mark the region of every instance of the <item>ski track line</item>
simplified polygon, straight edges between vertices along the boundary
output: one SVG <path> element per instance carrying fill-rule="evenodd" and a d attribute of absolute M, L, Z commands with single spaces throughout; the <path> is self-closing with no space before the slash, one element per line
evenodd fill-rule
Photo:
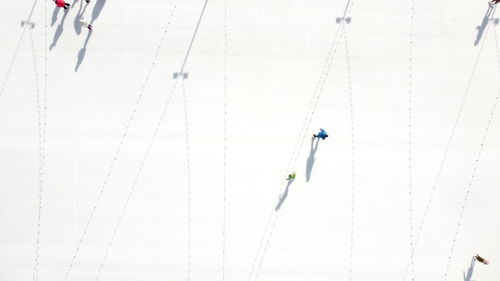
<path fill-rule="evenodd" d="M 475 160 L 471 177 L 466 191 L 457 225 L 452 243 L 444 276 L 443 280 L 446 281 L 448 277 L 450 264 L 453 258 L 454 250 L 456 245 L 456 241 L 462 227 L 463 219 L 465 212 L 466 208 L 477 172 L 477 169 L 479 165 L 484 147 L 486 142 L 489 130 L 495 114 L 498 102 L 500 95 L 500 88 L 499 88 L 489 115 L 488 121 L 483 134 L 481 144 Z M 495 41 L 495 45 L 497 57 L 497 63 L 499 72 L 500 74 L 500 54 L 497 35 L 495 27 L 494 29 Z"/>
<path fill-rule="evenodd" d="M 148 83 L 150 76 L 159 56 L 159 53 L 169 29 L 170 23 L 172 19 L 176 9 L 176 3 L 170 15 L 168 22 L 164 31 L 162 34 L 160 42 L 156 50 L 154 57 L 150 66 L 147 73 L 146 78 L 141 88 L 138 96 L 133 107 L 133 109 L 126 126 L 117 149 L 115 153 L 109 169 L 108 170 L 104 182 L 101 187 L 99 194 L 93 207 L 82 234 L 74 252 L 70 262 L 68 266 L 63 280 L 67 281 L 70 273 L 76 261 L 79 252 L 88 231 L 90 225 L 95 215 L 97 207 L 101 199 L 119 155 L 122 147 L 127 136 L 127 134 L 135 116 L 137 110 L 142 100 L 146 86 Z"/>
<path fill-rule="evenodd" d="M 435 178 L 433 182 L 432 188 L 428 198 L 422 219 L 420 221 L 412 251 L 411 251 L 410 255 L 414 254 L 415 250 L 417 246 L 432 204 L 434 195 L 437 189 L 441 176 L 444 167 L 448 158 L 449 150 L 454 139 L 458 124 L 461 118 L 464 107 L 470 92 L 470 88 L 481 56 L 488 29 L 484 33 L 482 42 L 480 43 L 480 47 L 473 65 L 471 74 L 465 89 L 457 114 L 453 123 L 451 131 L 442 157 Z M 405 268 L 402 280 L 405 281 L 407 276 L 408 270 L 410 266 L 411 255 L 408 260 L 407 264 Z"/>
<path fill-rule="evenodd" d="M 310 103 L 296 143 L 294 148 L 294 152 L 288 165 L 285 175 L 294 170 L 304 143 L 308 131 L 318 103 L 324 88 L 325 83 L 332 65 L 339 43 L 342 37 L 342 27 L 343 21 L 336 32 L 330 45 L 329 51 L 322 70 L 318 83 L 316 85 L 315 90 Z M 259 264 L 255 273 L 254 280 L 257 280 L 260 273 L 265 256 L 269 247 L 269 243 L 278 219 L 279 213 L 279 209 L 276 211 L 273 205 L 264 233 L 261 238 L 257 252 L 248 277 L 248 281 L 250 281 L 256 262 L 259 257 L 259 253 L 261 253 Z M 342 18 L 346 18 L 349 14 L 351 8 L 353 4 L 353 0 L 348 0 Z M 283 193 L 284 183 L 283 183 L 280 188 L 279 194 Z M 264 245 L 262 250 L 262 254 L 261 251 L 262 245 Z"/>

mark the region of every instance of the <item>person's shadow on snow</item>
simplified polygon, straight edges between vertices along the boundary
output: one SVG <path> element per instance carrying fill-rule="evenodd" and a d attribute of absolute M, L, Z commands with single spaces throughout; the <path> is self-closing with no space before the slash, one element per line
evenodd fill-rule
<path fill-rule="evenodd" d="M 474 46 L 477 46 L 482 37 L 485 30 L 491 17 L 492 17 L 493 7 L 489 5 L 487 10 L 483 18 L 481 25 L 477 26 L 476 28 L 478 33 L 477 34 L 476 39 L 474 43 Z"/>
<path fill-rule="evenodd" d="M 288 195 L 290 185 L 291 185 L 294 180 L 294 178 L 293 178 L 289 180 L 284 192 L 280 195 L 278 203 L 276 207 L 275 206 L 275 211 L 277 211 L 279 210 L 286 199 Z"/>
<path fill-rule="evenodd" d="M 76 64 L 75 68 L 75 72 L 77 72 L 80 66 L 84 59 L 86 53 L 87 45 L 92 34 L 92 30 L 89 30 L 89 31 L 86 38 L 84 45 L 80 50 L 78 54 L 77 64 Z"/>
<path fill-rule="evenodd" d="M 315 156 L 316 152 L 318 148 L 319 142 L 319 138 L 317 138 L 315 146 L 314 143 L 314 137 L 311 141 L 311 147 L 309 156 L 307 160 L 306 169 L 306 181 L 308 182 L 310 179 L 313 167 L 314 164 L 316 159 Z"/>
<path fill-rule="evenodd" d="M 94 21 L 98 18 L 106 2 L 106 0 L 96 0 L 92 13 L 92 18 L 90 24 L 92 25 Z"/>
<path fill-rule="evenodd" d="M 474 270 L 474 266 L 476 259 L 475 257 L 472 257 L 471 263 L 468 269 L 467 274 L 467 276 L 464 271 L 463 273 L 464 277 L 464 281 L 474 281 L 470 278 L 472 278 L 473 270 Z"/>
<path fill-rule="evenodd" d="M 60 8 L 56 6 L 54 9 L 52 16 L 51 22 L 51 26 L 50 24 L 51 28 L 55 23 L 57 20 L 57 18 Z"/>
<path fill-rule="evenodd" d="M 53 47 L 55 47 L 59 39 L 63 32 L 64 28 L 64 23 L 69 11 L 69 8 L 68 10 L 64 10 L 64 15 L 62 19 L 55 32 L 53 41 L 50 46 L 49 48 L 51 51 Z M 62 9 L 64 8 L 59 8 Z"/>

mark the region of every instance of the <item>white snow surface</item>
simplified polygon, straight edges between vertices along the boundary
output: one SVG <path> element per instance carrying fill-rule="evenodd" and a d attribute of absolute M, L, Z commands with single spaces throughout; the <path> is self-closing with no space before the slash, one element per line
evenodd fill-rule
<path fill-rule="evenodd" d="M 414 253 L 414 275 L 409 268 L 406 280 L 497 280 L 500 272 L 499 112 L 492 114 L 500 87 L 495 12 L 485 18 L 487 1 L 445 1 L 415 0 L 411 89 L 411 148 L 409 144 L 409 118 L 411 1 L 352 1 L 345 36 L 338 36 L 343 23 L 337 23 L 348 2 L 341 0 L 249 0 L 226 0 L 227 10 L 227 129 L 224 137 L 224 42 L 225 2 L 209 0 L 184 69 L 188 79 L 172 79 L 180 70 L 205 1 L 145 0 L 92 0 L 87 7 L 84 1 L 70 0 L 71 7 L 66 14 L 51 1 L 37 0 L 32 16 L 33 29 L 20 23 L 28 18 L 34 1 L 3 1 L 0 22 L 0 81 L 6 85 L 0 96 L 0 280 L 80 281 L 87 280 L 186 280 L 269 281 L 339 280 L 402 281 L 410 259 L 411 241 L 423 225 Z M 311 135 L 323 127 L 331 136 L 319 143 L 309 182 L 305 176 L 311 148 Z M 336 50 L 319 99 L 316 91 L 332 42 Z M 274 209 L 286 184 L 285 177 L 292 171 L 298 173 L 278 211 Z M 477 253 L 491 261 L 488 266 L 475 262 L 471 278 L 467 277 L 472 256 Z M 353 117 L 351 129 L 348 65 L 351 69 Z M 39 127 L 43 130 L 43 104 L 46 80 L 45 143 Z M 78 23 L 82 17 L 95 27 L 91 34 Z M 306 122 L 311 102 L 318 101 L 310 123 Z M 95 205 L 95 211 L 78 251 L 77 247 Z M 148 73 L 163 34 L 164 40 L 152 70 Z M 130 199 L 117 231 L 113 234 L 129 194 Z M 36 266 L 37 228 L 40 232 L 38 265 Z M 428 213 L 422 225 L 425 210 L 436 182 Z M 172 92 L 172 99 L 160 124 L 163 109 Z M 224 185 L 224 143 L 226 138 L 226 180 Z M 38 224 L 40 186 L 42 190 L 40 228 Z M 411 151 L 411 228 L 409 147 Z M 448 146 L 462 101 L 463 108 Z M 473 45 L 480 30 L 484 30 L 477 45 Z M 188 114 L 185 118 L 183 84 Z M 40 163 L 40 142 L 45 151 Z M 166 35 L 165 28 L 175 7 Z M 226 191 L 224 221 L 224 186 Z"/>

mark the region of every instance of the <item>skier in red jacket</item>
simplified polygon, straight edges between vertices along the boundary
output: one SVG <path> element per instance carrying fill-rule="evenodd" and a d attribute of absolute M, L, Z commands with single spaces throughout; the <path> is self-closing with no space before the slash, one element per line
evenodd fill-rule
<path fill-rule="evenodd" d="M 64 9 L 68 9 L 70 6 L 70 4 L 65 2 L 64 0 L 53 0 L 55 3 L 57 7 L 63 7 Z"/>

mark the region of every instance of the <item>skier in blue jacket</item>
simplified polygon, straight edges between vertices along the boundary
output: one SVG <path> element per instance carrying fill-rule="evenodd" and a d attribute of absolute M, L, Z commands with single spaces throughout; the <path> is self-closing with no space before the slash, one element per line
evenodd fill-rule
<path fill-rule="evenodd" d="M 323 140 L 328 137 L 328 135 L 324 129 L 320 129 L 320 132 L 316 135 L 317 134 L 313 134 L 313 138 L 321 138 Z"/>

